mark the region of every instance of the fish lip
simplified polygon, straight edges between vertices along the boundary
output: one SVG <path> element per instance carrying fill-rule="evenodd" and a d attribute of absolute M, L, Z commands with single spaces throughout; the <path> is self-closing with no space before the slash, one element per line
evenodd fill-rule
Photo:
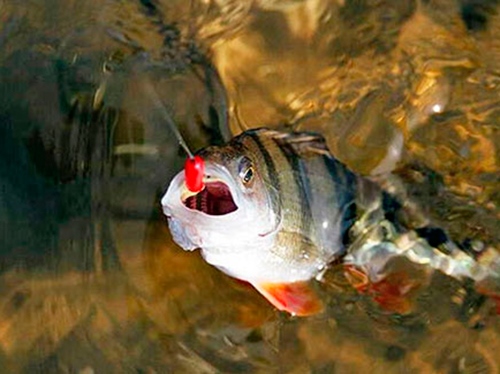
<path fill-rule="evenodd" d="M 203 190 L 194 192 L 187 189 L 186 185 L 184 184 L 181 191 L 180 196 L 182 201 L 184 201 L 188 198 L 196 195 Z M 205 185 L 212 183 L 218 183 L 216 182 L 222 183 L 227 186 L 230 192 L 231 192 L 231 196 L 233 196 L 233 194 L 228 183 L 223 180 L 219 178 L 215 178 L 212 177 L 208 178 L 204 178 L 203 181 Z"/>
<path fill-rule="evenodd" d="M 205 166 L 205 174 L 204 183 L 217 182 L 224 183 L 227 187 L 236 206 L 235 210 L 226 214 L 220 215 L 211 215 L 204 212 L 188 208 L 183 202 L 187 197 L 197 195 L 187 189 L 185 182 L 184 172 L 178 173 L 171 182 L 170 185 L 161 200 L 161 204 L 163 208 L 163 212 L 165 216 L 173 216 L 172 211 L 176 210 L 185 214 L 189 212 L 190 214 L 194 213 L 209 217 L 214 220 L 222 220 L 240 214 L 240 209 L 243 198 L 240 192 L 234 186 L 236 183 L 227 169 L 223 166 L 207 162 Z"/>

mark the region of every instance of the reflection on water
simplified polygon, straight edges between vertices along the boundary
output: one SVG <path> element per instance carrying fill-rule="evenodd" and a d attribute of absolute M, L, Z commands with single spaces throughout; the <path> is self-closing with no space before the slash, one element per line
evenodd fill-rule
<path fill-rule="evenodd" d="M 500 230 L 498 160 L 500 10 L 496 1 L 375 1 L 102 1 L 0 2 L 0 130 L 1 232 L 0 365 L 4 372 L 195 372 L 199 373 L 248 372 L 324 373 L 339 372 L 454 372 L 494 373 L 499 371 L 500 326 L 496 301 L 476 293 L 473 286 L 401 261 L 392 265 L 418 284 L 405 298 L 410 314 L 389 313 L 374 301 L 379 290 L 356 291 L 335 265 L 317 287 L 327 305 L 325 314 L 299 320 L 274 311 L 252 288 L 228 278 L 205 263 L 197 253 L 185 253 L 173 244 L 159 208 L 159 198 L 185 159 L 156 105 L 148 98 L 146 86 L 152 85 L 193 149 L 227 140 L 230 135 L 254 126 L 287 126 L 323 132 L 333 153 L 358 172 L 378 174 L 393 170 L 430 219 L 472 249 L 498 248 Z"/>

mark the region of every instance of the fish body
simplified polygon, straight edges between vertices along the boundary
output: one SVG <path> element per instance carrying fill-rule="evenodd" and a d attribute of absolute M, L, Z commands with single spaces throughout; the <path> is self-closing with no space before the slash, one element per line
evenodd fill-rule
<path fill-rule="evenodd" d="M 263 129 L 245 131 L 225 145 L 205 148 L 199 154 L 205 161 L 204 190 L 198 193 L 189 192 L 185 185 L 184 174 L 180 173 L 174 178 L 161 201 L 174 241 L 186 250 L 200 249 L 205 260 L 230 276 L 249 282 L 277 308 L 298 315 L 305 315 L 317 312 L 321 307 L 304 283 L 322 274 L 330 263 L 341 256 L 353 264 L 376 274 L 392 255 L 408 255 L 410 259 L 426 263 L 438 256 L 430 246 L 428 251 L 413 252 L 410 244 L 403 251 L 393 243 L 383 244 L 389 231 L 393 234 L 404 233 L 406 229 L 396 218 L 400 206 L 397 201 L 370 180 L 355 174 L 331 155 L 321 135 L 306 132 L 294 133 Z M 439 268 L 444 262 L 438 259 L 433 266 Z"/>

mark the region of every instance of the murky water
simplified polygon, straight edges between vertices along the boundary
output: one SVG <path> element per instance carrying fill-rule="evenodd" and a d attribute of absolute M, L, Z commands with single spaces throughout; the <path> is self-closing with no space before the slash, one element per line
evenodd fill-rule
<path fill-rule="evenodd" d="M 172 242 L 158 201 L 173 175 L 181 169 L 184 158 L 157 103 L 148 93 L 152 86 L 193 149 L 220 142 L 245 129 L 262 125 L 322 131 L 333 153 L 357 172 L 377 174 L 392 170 L 403 182 L 411 198 L 422 206 L 426 215 L 460 242 L 497 251 L 500 235 L 498 152 L 500 111 L 500 6 L 497 1 L 333 1 L 104 1 L 0 1 L 0 248 L 0 372 L 46 373 L 169 372 L 190 373 L 247 372 L 313 373 L 390 372 L 499 373 L 500 325 L 496 301 L 477 293 L 473 286 L 401 261 L 393 265 L 419 284 L 405 302 L 407 313 L 389 312 L 374 301 L 374 293 L 359 294 L 335 266 L 328 272 L 325 282 L 315 285 L 328 306 L 322 315 L 295 319 L 276 311 L 251 288 L 232 280 L 205 263 L 197 253 L 185 253 Z"/>

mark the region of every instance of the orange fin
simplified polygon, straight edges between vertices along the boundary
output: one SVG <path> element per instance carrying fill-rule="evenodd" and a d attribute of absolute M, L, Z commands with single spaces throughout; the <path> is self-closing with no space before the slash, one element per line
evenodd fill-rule
<path fill-rule="evenodd" d="M 376 282 L 371 282 L 368 276 L 361 270 L 348 265 L 345 269 L 347 278 L 351 284 L 358 292 L 369 295 L 381 308 L 393 313 L 407 314 L 411 312 L 413 307 L 412 297 L 415 290 L 420 287 L 420 283 L 415 280 L 410 278 L 406 273 L 398 272 L 388 274 L 382 279 Z"/>
<path fill-rule="evenodd" d="M 323 310 L 323 304 L 308 282 L 281 283 L 251 283 L 270 303 L 278 309 L 297 316 L 306 316 L 316 314 Z"/>

